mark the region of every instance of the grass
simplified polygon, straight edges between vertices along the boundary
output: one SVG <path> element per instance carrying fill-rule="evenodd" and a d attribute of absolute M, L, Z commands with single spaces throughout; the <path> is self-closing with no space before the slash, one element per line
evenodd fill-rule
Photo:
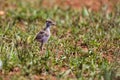
<path fill-rule="evenodd" d="M 119 69 L 120 65 L 119 61 L 120 45 L 120 9 L 118 4 L 115 9 L 111 14 L 106 14 L 101 11 L 97 13 L 98 12 L 90 12 L 85 8 L 83 8 L 82 12 L 75 10 L 70 9 L 64 10 L 56 6 L 52 9 L 47 9 L 37 6 L 41 4 L 40 2 L 33 2 L 22 1 L 13 0 L 15 1 L 9 0 L 4 2 L 4 4 L 8 4 L 8 6 L 1 6 L 5 9 L 5 14 L 0 17 L 0 60 L 2 64 L 0 67 L 0 80 L 8 79 L 13 80 L 26 80 L 33 79 L 31 80 L 41 79 L 46 80 L 44 79 L 57 80 L 72 80 L 70 79 L 77 80 L 115 80 L 119 79 L 120 75 Z M 41 52 L 39 48 L 39 44 L 34 39 L 39 30 L 43 28 L 44 23 L 47 18 L 51 18 L 56 21 L 57 25 L 51 28 L 52 35 L 49 41 L 45 46 L 45 50 Z"/>

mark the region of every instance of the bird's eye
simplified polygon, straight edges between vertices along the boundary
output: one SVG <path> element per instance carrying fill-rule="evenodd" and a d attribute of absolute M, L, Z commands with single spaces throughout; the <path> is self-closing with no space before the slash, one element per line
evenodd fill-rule
<path fill-rule="evenodd" d="M 53 23 L 49 21 L 48 23 L 52 24 L 50 23 Z"/>

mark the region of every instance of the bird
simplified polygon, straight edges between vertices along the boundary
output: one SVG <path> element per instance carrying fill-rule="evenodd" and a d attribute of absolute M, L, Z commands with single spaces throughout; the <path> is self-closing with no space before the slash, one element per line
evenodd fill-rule
<path fill-rule="evenodd" d="M 50 19 L 47 19 L 45 24 L 45 28 L 43 30 L 39 31 L 35 38 L 35 40 L 36 40 L 41 43 L 40 48 L 42 52 L 43 46 L 46 42 L 47 44 L 47 42 L 49 39 L 51 35 L 50 28 L 51 26 L 55 26 L 57 24 L 55 22 Z"/>

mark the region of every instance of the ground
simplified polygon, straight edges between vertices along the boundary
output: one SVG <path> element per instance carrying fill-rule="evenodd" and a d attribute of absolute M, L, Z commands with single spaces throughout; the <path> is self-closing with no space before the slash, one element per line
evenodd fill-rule
<path fill-rule="evenodd" d="M 120 0 L 53 0 L 52 2 L 50 1 L 44 0 L 43 2 L 43 6 L 47 6 L 52 7 L 56 5 L 62 7 L 62 8 L 66 8 L 70 7 L 74 9 L 80 9 L 84 7 L 88 7 L 86 8 L 90 9 L 94 11 L 97 11 L 101 9 L 103 6 L 107 6 L 108 7 L 108 11 L 110 11 L 111 12 L 113 8 L 113 6 Z"/>
<path fill-rule="evenodd" d="M 120 49 L 120 7 L 118 0 L 63 0 L 54 0 L 50 1 L 44 0 L 16 0 L 0 0 L 0 80 L 58 80 L 97 80 L 120 80 L 120 61 L 119 57 Z M 47 44 L 44 45 L 43 51 L 40 51 L 39 46 L 40 44 L 36 41 L 34 39 L 36 35 L 43 27 L 47 18 L 53 19 L 58 25 L 51 27 L 51 36 Z"/>

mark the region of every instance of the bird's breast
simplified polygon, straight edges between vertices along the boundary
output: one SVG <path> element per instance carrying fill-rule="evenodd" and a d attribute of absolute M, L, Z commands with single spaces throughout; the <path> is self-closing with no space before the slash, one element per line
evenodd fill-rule
<path fill-rule="evenodd" d="M 46 36 L 48 37 L 44 36 L 42 40 L 43 40 L 44 43 L 46 43 L 50 37 L 50 35 Z"/>

